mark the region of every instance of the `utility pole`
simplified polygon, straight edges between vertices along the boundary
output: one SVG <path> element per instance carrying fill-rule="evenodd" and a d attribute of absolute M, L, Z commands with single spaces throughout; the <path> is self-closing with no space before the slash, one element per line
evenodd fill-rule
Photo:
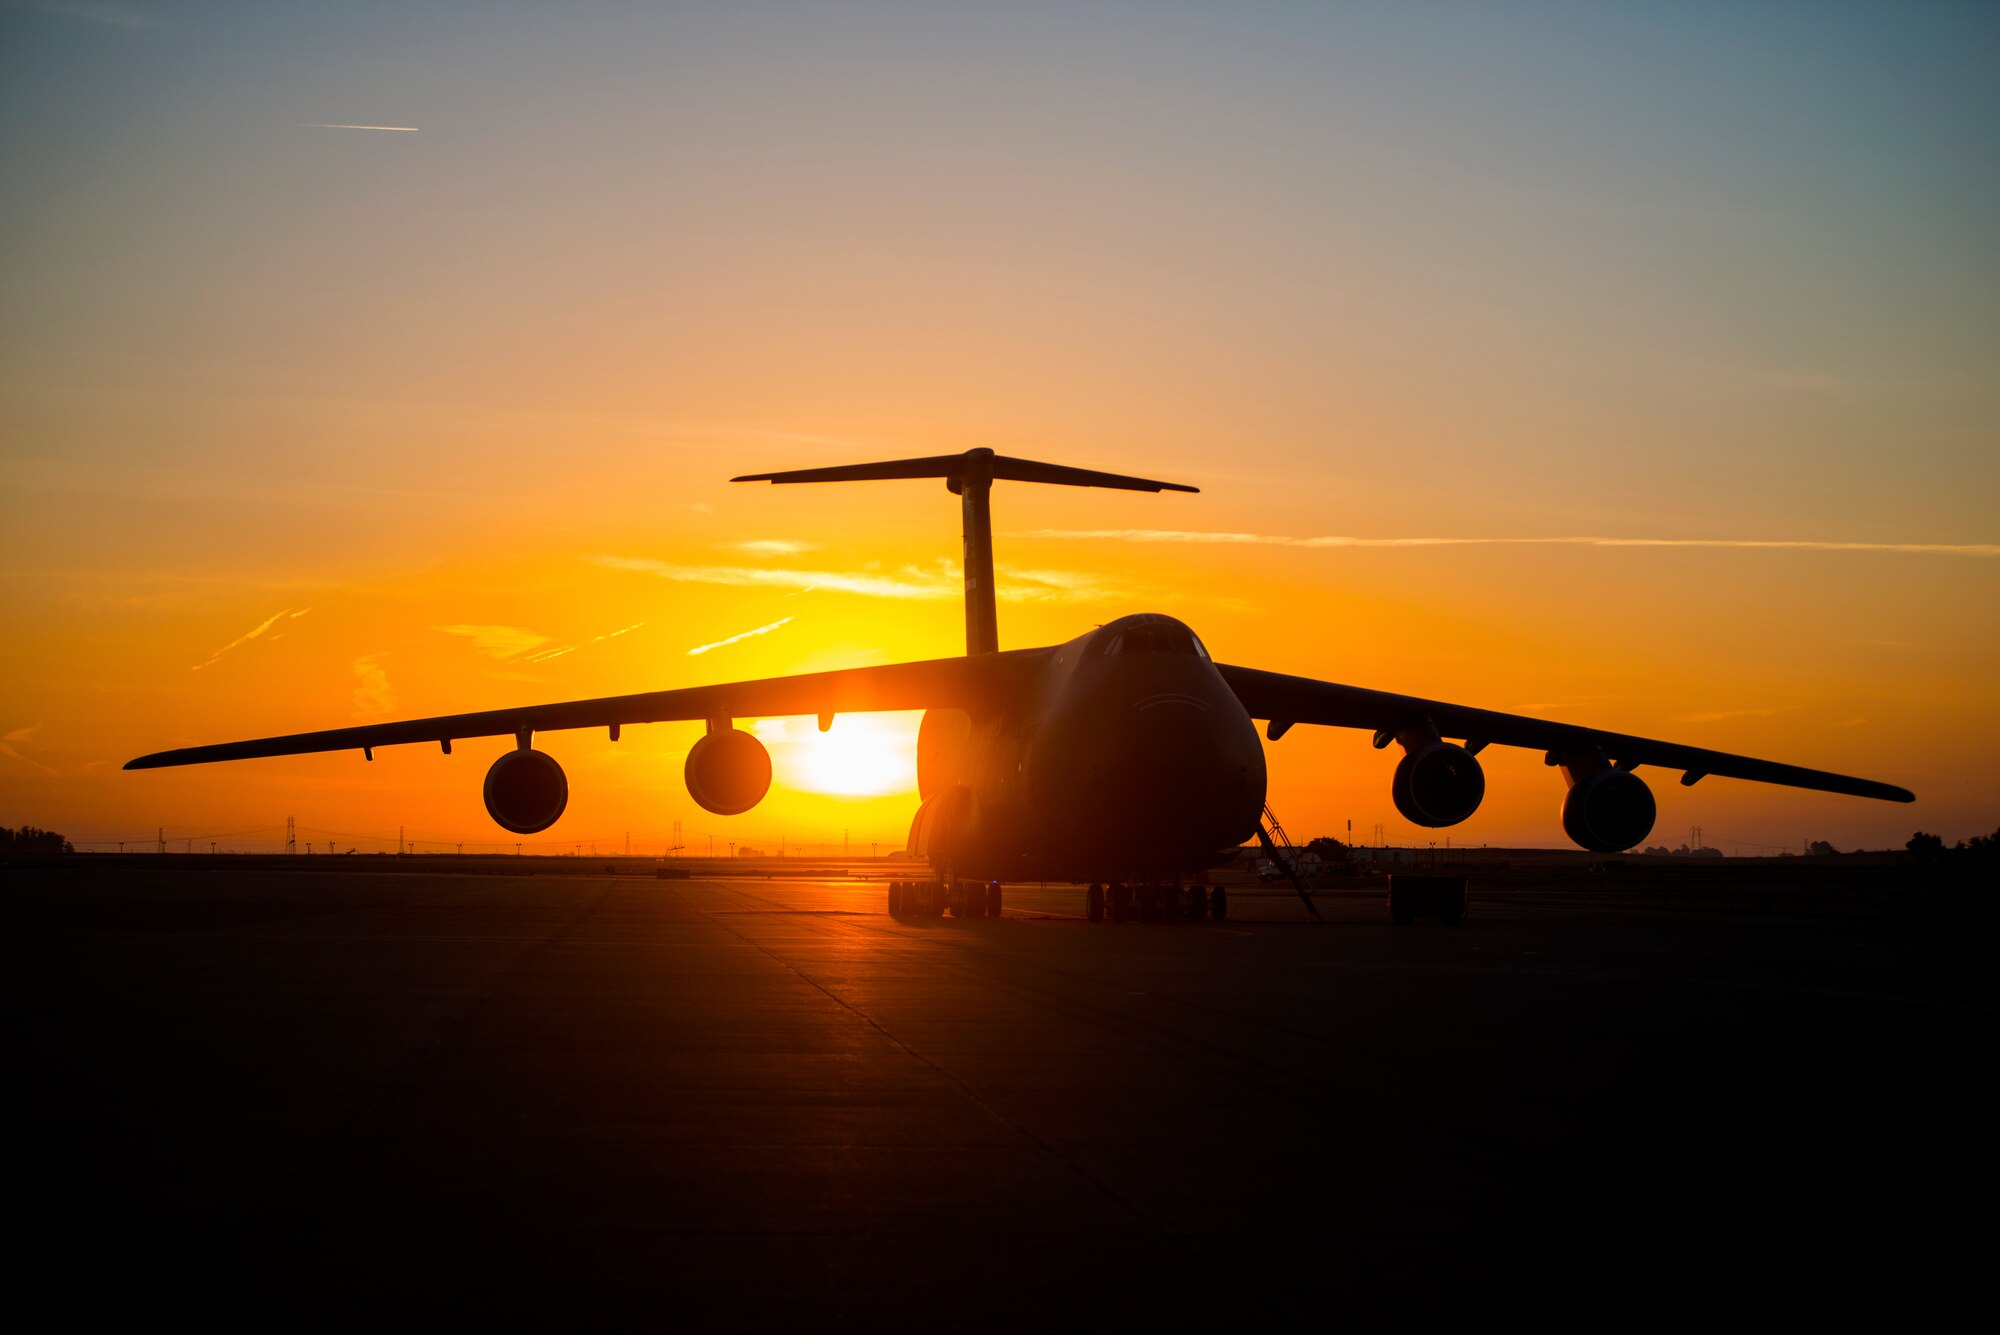
<path fill-rule="evenodd" d="M 287 816 L 286 821 L 285 847 L 284 852 L 289 855 L 297 852 L 295 816 Z"/>
<path fill-rule="evenodd" d="M 163 827 L 156 827 L 157 845 L 157 852 L 161 854 L 165 853 L 165 844 Z"/>

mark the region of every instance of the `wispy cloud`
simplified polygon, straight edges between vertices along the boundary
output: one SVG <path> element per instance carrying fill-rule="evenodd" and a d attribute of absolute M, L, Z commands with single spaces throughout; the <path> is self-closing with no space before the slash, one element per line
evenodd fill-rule
<path fill-rule="evenodd" d="M 510 626 L 465 624 L 432 627 L 437 631 L 470 639 L 475 650 L 500 660 L 531 664 L 544 663 L 599 643 L 620 637 L 642 628 L 648 623 L 641 621 L 592 637 L 581 644 L 554 644 L 553 638 L 524 628 Z"/>
<path fill-rule="evenodd" d="M 689 649 L 687 653 L 692 656 L 699 655 L 758 636 L 770 633 L 795 619 L 791 615 L 778 620 L 726 638 Z"/>
<path fill-rule="evenodd" d="M 308 608 L 284 609 L 216 651 L 205 661 L 192 667 L 190 671 L 200 671 L 212 665 L 231 651 L 266 634 L 275 625 L 281 621 L 302 617 L 313 609 Z"/>
<path fill-rule="evenodd" d="M 896 573 L 855 573 L 715 565 L 687 565 L 644 558 L 601 556 L 596 563 L 609 568 L 647 573 L 669 581 L 726 586 L 800 589 L 817 588 L 893 599 L 944 599 L 956 596 L 960 586 L 956 577 L 948 572 L 925 571 L 911 565 Z"/>
<path fill-rule="evenodd" d="M 815 549 L 815 544 L 801 541 L 770 539 L 751 539 L 721 544 L 728 548 L 758 555 L 796 555 Z"/>
<path fill-rule="evenodd" d="M 2000 556 L 2000 544 L 1887 543 L 1820 540 L 1627 538 L 1598 536 L 1486 537 L 1362 537 L 1335 535 L 1302 537 L 1253 533 L 1138 529 L 1073 530 L 1043 529 L 1018 532 L 1008 536 L 1115 541 L 1146 544 L 1260 545 L 1302 548 L 1410 548 L 1456 546 L 1545 545 L 1614 548 L 1692 548 L 1863 552 L 1987 557 Z"/>
<path fill-rule="evenodd" d="M 1780 707 L 1750 708 L 1707 711 L 1677 717 L 1676 722 L 1694 724 L 1704 724 L 1742 718 L 1769 717 L 1790 711 L 1794 706 Z"/>
<path fill-rule="evenodd" d="M 385 670 L 380 664 L 386 654 L 373 654 L 358 657 L 350 664 L 358 681 L 353 694 L 353 717 L 359 721 L 368 721 L 381 718 L 394 711 L 396 700 Z"/>
<path fill-rule="evenodd" d="M 420 132 L 420 127 L 387 125 L 324 123 L 294 123 L 296 128 L 321 128 L 343 130 L 413 133 Z"/>
<path fill-rule="evenodd" d="M 722 565 L 689 565 L 638 557 L 598 556 L 595 562 L 607 568 L 647 573 L 669 581 L 737 587 L 779 588 L 799 591 L 824 590 L 900 600 L 948 600 L 962 596 L 962 576 L 948 560 L 926 569 L 909 564 L 896 571 L 845 572 Z M 1116 596 L 1119 591 L 1084 573 L 1064 571 L 1002 568 L 995 577 L 997 598 L 1011 602 L 1055 602 L 1084 601 Z"/>
<path fill-rule="evenodd" d="M 22 754 L 14 744 L 29 742 L 42 725 L 35 724 L 13 730 L 7 733 L 0 740 L 0 755 L 50 774 L 58 774 L 57 770 Z"/>
<path fill-rule="evenodd" d="M 550 643 L 552 638 L 523 628 L 503 625 L 457 624 L 432 627 L 439 632 L 469 639 L 475 651 L 503 660 L 521 656 Z"/>
<path fill-rule="evenodd" d="M 91 3 L 86 0 L 42 0 L 35 8 L 52 15 L 77 19 L 103 26 L 130 32 L 144 31 L 153 27 L 152 21 L 146 14 L 131 6 L 108 3 Z"/>

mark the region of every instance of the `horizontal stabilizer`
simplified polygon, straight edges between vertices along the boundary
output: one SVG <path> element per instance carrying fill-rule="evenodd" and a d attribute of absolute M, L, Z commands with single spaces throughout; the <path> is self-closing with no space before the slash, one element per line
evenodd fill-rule
<path fill-rule="evenodd" d="M 944 478 L 955 483 L 971 478 L 1156 492 L 1166 491 L 1197 492 L 1198 487 L 997 455 L 989 449 L 977 448 L 961 454 L 795 470 L 735 477 L 734 482 L 804 483 L 925 478 Z"/>

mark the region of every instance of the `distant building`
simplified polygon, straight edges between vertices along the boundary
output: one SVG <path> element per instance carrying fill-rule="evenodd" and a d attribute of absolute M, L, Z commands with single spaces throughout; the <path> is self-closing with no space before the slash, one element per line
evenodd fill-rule
<path fill-rule="evenodd" d="M 1378 847 L 1356 847 L 1350 851 L 1353 862 L 1386 865 L 1410 865 L 1416 863 L 1419 850 L 1408 848 Z"/>

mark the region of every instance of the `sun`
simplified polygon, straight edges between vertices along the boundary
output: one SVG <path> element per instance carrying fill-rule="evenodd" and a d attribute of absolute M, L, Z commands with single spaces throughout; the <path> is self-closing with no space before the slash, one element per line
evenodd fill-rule
<path fill-rule="evenodd" d="M 795 786 L 808 791 L 845 796 L 879 796 L 916 789 L 916 741 L 914 720 L 867 715 L 837 717 L 831 730 L 822 734 L 811 726 L 789 729 L 786 740 Z"/>

